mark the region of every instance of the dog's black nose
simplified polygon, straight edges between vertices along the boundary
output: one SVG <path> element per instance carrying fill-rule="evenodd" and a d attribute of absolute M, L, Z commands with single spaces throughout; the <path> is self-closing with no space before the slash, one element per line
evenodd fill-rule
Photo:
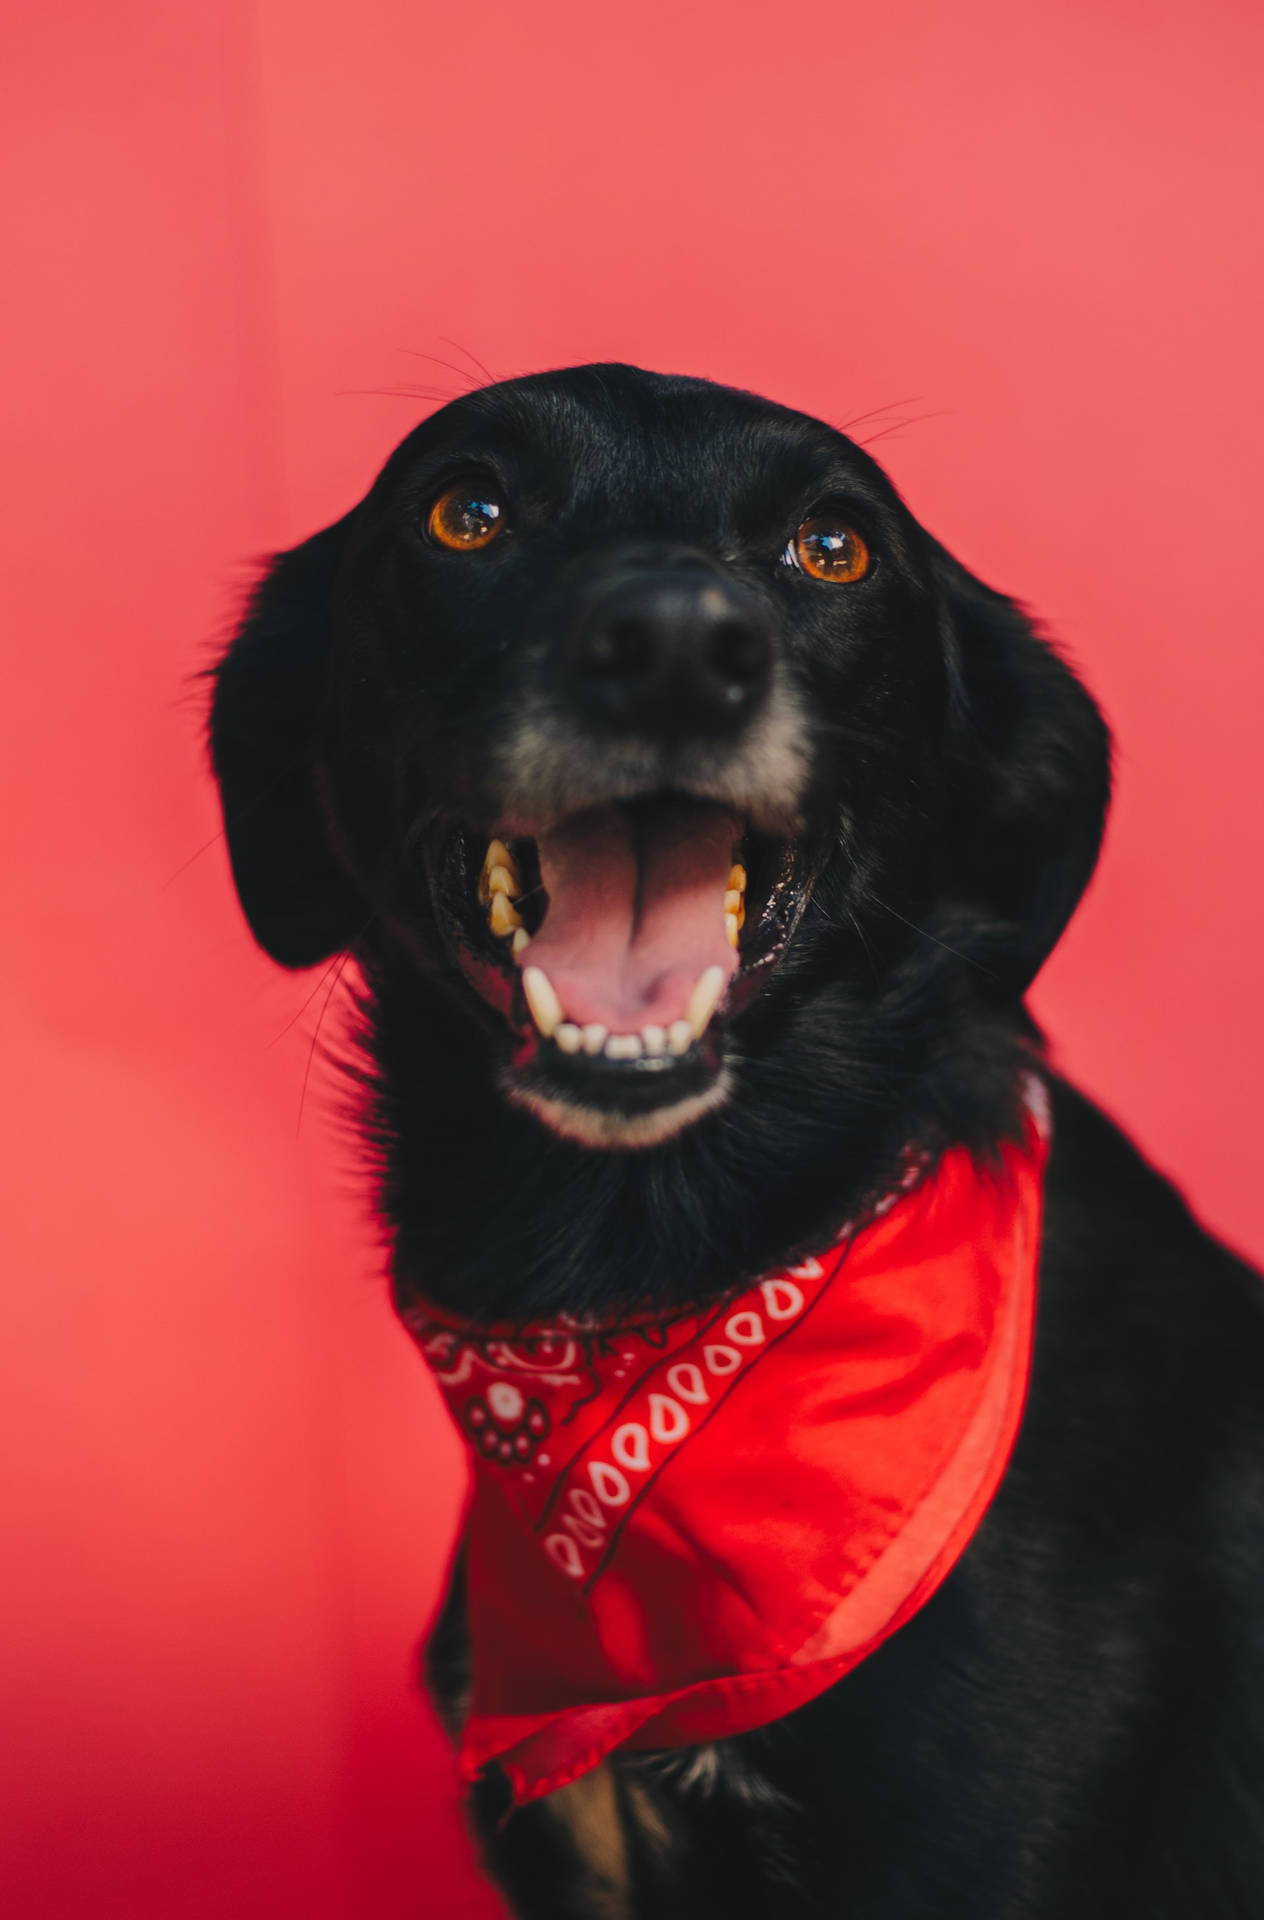
<path fill-rule="evenodd" d="M 630 574 L 588 604 L 572 631 L 565 655 L 572 685 L 587 710 L 621 727 L 677 735 L 731 733 L 751 717 L 768 691 L 773 657 L 771 635 L 760 608 L 738 585 L 697 569 L 680 568 Z"/>

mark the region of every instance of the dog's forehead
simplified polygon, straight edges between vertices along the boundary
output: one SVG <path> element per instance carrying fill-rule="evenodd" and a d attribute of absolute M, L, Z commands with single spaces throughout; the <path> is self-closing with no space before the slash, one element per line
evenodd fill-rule
<path fill-rule="evenodd" d="M 686 376 L 661 375 L 622 365 L 593 365 L 503 382 L 469 394 L 432 417 L 412 440 L 422 457 L 495 461 L 578 504 L 691 498 L 700 492 L 736 507 L 770 505 L 821 485 L 887 489 L 879 468 L 841 433 L 824 422 L 745 391 Z"/>

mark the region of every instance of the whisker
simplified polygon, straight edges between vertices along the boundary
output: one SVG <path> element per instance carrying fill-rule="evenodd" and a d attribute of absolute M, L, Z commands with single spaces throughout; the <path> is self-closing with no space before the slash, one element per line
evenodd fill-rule
<path fill-rule="evenodd" d="M 466 370 L 445 359 L 422 350 L 408 349 L 399 349 L 408 357 L 423 358 L 450 371 L 466 384 L 466 391 L 472 390 L 475 384 L 472 375 Z"/>
<path fill-rule="evenodd" d="M 965 963 L 992 977 L 992 971 L 971 956 L 964 953 L 944 941 L 909 919 L 881 899 L 869 889 L 869 897 L 873 903 L 883 911 L 890 914 L 911 930 Z"/>
<path fill-rule="evenodd" d="M 920 403 L 924 396 L 919 395 L 898 399 L 851 418 L 841 423 L 840 431 L 848 432 L 852 427 L 860 425 L 900 406 Z"/>
<path fill-rule="evenodd" d="M 858 442 L 861 446 L 868 446 L 893 435 L 900 430 L 937 418 L 945 417 L 953 410 L 947 409 L 939 409 L 893 422 Z"/>
<path fill-rule="evenodd" d="M 439 336 L 444 343 L 452 345 L 457 351 L 465 355 L 485 377 L 489 383 L 496 384 L 497 378 L 490 370 L 469 348 L 458 342 L 445 336 Z"/>
<path fill-rule="evenodd" d="M 277 1045 L 296 1025 L 321 990 L 329 980 L 330 976 L 346 958 L 344 954 L 336 956 L 330 962 L 314 987 L 301 1004 L 296 1012 L 267 1044 L 269 1049 Z"/>
<path fill-rule="evenodd" d="M 352 956 L 352 948 L 348 948 L 340 957 L 335 974 L 325 995 L 310 1046 L 302 1082 L 298 1112 L 296 1121 L 295 1138 L 299 1137 L 307 1092 L 321 1027 L 335 991 L 347 964 Z"/>
<path fill-rule="evenodd" d="M 163 882 L 160 890 L 164 892 L 215 844 L 225 838 L 225 830 L 222 826 L 200 846 Z"/>
<path fill-rule="evenodd" d="M 860 921 L 853 910 L 848 908 L 846 914 L 863 947 L 873 973 L 875 984 L 881 986 L 881 975 L 871 948 Z"/>
<path fill-rule="evenodd" d="M 459 398 L 461 394 L 430 387 L 411 386 L 405 387 L 358 389 L 336 389 L 336 397 L 385 397 L 430 400 L 445 404 Z"/>

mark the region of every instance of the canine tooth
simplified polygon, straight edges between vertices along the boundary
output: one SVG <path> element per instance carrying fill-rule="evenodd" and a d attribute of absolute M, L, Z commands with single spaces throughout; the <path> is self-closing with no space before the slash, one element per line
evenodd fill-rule
<path fill-rule="evenodd" d="M 656 1056 L 665 1053 L 667 1045 L 667 1034 L 661 1026 L 647 1025 L 641 1031 L 641 1040 L 643 1049 L 646 1054 Z"/>
<path fill-rule="evenodd" d="M 563 1022 L 556 1029 L 553 1035 L 554 1042 L 563 1053 L 572 1054 L 578 1051 L 582 1043 L 582 1032 L 578 1025 L 568 1022 Z"/>
<path fill-rule="evenodd" d="M 743 892 L 736 888 L 731 888 L 725 892 L 724 905 L 726 913 L 737 913 L 743 904 Z"/>
<path fill-rule="evenodd" d="M 682 1019 L 672 1023 L 667 1032 L 668 1050 L 675 1055 L 681 1055 L 688 1051 L 694 1039 L 693 1030 L 688 1019 Z"/>
<path fill-rule="evenodd" d="M 582 1042 L 585 1052 L 591 1055 L 599 1054 L 603 1049 L 609 1030 L 599 1023 L 591 1023 L 582 1027 Z"/>
<path fill-rule="evenodd" d="M 742 864 L 733 864 L 728 879 L 728 888 L 740 892 L 745 890 L 747 883 L 747 872 Z"/>
<path fill-rule="evenodd" d="M 726 912 L 724 919 L 725 931 L 730 945 L 734 948 L 738 946 L 739 922 L 735 912 Z"/>
<path fill-rule="evenodd" d="M 544 1038 L 551 1037 L 563 1020 L 563 1008 L 551 983 L 542 968 L 530 966 L 522 970 L 523 990 L 534 1022 Z"/>
<path fill-rule="evenodd" d="M 612 1059 L 630 1059 L 640 1057 L 642 1052 L 642 1042 L 639 1034 L 610 1035 L 604 1046 L 605 1057 Z"/>
<path fill-rule="evenodd" d="M 520 955 L 530 943 L 531 936 L 523 925 L 519 925 L 513 932 L 512 949 L 515 956 Z"/>
<path fill-rule="evenodd" d="M 521 891 L 520 881 L 514 870 L 504 865 L 498 864 L 487 870 L 486 879 L 489 894 L 493 896 L 498 893 L 515 896 Z"/>
<path fill-rule="evenodd" d="M 496 893 L 491 896 L 489 919 L 492 932 L 498 937 L 505 937 L 523 925 L 521 918 L 504 893 Z"/>
<path fill-rule="evenodd" d="M 694 1036 L 700 1038 L 717 1006 L 725 984 L 724 968 L 713 966 L 708 968 L 701 974 L 692 991 L 687 1004 L 686 1017 Z"/>

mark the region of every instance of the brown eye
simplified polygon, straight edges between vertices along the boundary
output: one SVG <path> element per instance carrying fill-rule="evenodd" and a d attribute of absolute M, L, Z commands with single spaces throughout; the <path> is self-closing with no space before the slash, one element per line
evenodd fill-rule
<path fill-rule="evenodd" d="M 427 525 L 428 536 L 437 544 L 450 550 L 471 551 L 487 546 L 503 528 L 505 518 L 503 505 L 489 489 L 466 481 L 448 488 L 435 500 L 430 512 Z"/>
<path fill-rule="evenodd" d="M 788 563 L 796 566 L 813 578 L 832 583 L 850 583 L 860 580 L 869 570 L 870 557 L 867 545 L 855 528 L 829 514 L 804 520 L 789 544 L 785 557 Z"/>

